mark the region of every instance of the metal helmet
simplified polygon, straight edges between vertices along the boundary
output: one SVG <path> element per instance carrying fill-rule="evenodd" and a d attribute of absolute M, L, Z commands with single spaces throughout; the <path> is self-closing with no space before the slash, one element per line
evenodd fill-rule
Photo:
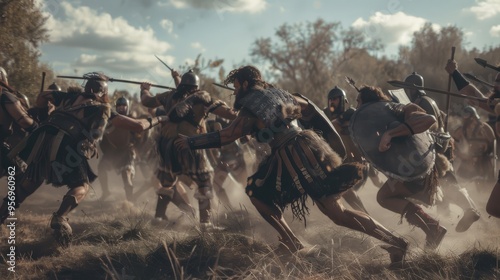
<path fill-rule="evenodd" d="M 115 107 L 118 113 L 124 115 L 128 115 L 129 111 L 129 100 L 124 97 L 121 97 L 117 99 L 115 103 Z M 118 110 L 118 106 L 126 106 L 126 107 L 125 111 Z"/>
<path fill-rule="evenodd" d="M 27 110 L 30 108 L 30 103 L 27 95 L 17 92 L 16 91 L 16 95 L 20 101 L 23 107 Z"/>
<path fill-rule="evenodd" d="M 50 90 L 57 91 L 61 91 L 61 87 L 54 82 L 52 84 L 48 86 L 49 91 Z"/>
<path fill-rule="evenodd" d="M 348 103 L 348 101 L 346 97 L 346 92 L 342 89 L 337 86 L 336 86 L 328 92 L 328 100 L 334 99 L 336 98 L 340 98 L 338 110 L 336 109 L 335 108 L 335 113 L 343 113 L 345 109 L 345 103 Z"/>
<path fill-rule="evenodd" d="M 413 73 L 409 75 L 405 78 L 404 82 L 412 84 L 423 87 L 424 85 L 424 81 L 423 77 L 415 72 L 411 72 Z M 409 95 L 410 100 L 413 101 L 418 97 L 417 95 L 425 95 L 426 95 L 425 91 L 421 90 L 417 90 L 416 91 L 417 94 L 416 96 L 415 94 L 412 93 L 410 97 Z"/>
<path fill-rule="evenodd" d="M 424 81 L 423 77 L 416 72 L 412 72 L 412 74 L 411 74 L 405 78 L 405 82 L 408 83 L 410 83 L 419 86 L 424 86 Z"/>
<path fill-rule="evenodd" d="M 198 87 L 199 86 L 200 80 L 198 76 L 194 73 L 192 69 L 182 75 L 181 80 L 179 85 L 190 86 L 194 86 Z"/>
<path fill-rule="evenodd" d="M 465 106 L 463 110 L 464 113 L 463 114 L 464 117 L 470 117 L 472 116 L 479 120 L 480 118 L 480 117 L 477 112 L 477 111 L 474 107 L 470 106 Z"/>
<path fill-rule="evenodd" d="M 87 94 L 94 94 L 100 97 L 107 94 L 108 92 L 108 86 L 107 82 L 109 79 L 108 77 L 102 74 L 96 72 L 92 72 L 84 75 L 83 77 L 87 79 L 87 81 L 84 87 L 84 93 Z"/>
<path fill-rule="evenodd" d="M 2 81 L 7 84 L 8 84 L 8 78 L 6 70 L 2 67 L 0 67 L 0 81 Z"/>

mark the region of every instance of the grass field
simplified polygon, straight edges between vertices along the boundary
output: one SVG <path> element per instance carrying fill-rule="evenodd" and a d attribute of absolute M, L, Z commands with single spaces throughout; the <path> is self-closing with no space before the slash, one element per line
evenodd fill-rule
<path fill-rule="evenodd" d="M 124 194 L 118 182 L 113 189 L 114 198 L 105 202 L 98 200 L 100 192 L 98 186 L 89 196 L 69 217 L 74 231 L 74 242 L 68 247 L 62 247 L 54 241 L 49 225 L 51 214 L 56 209 L 66 189 L 44 186 L 24 203 L 17 212 L 18 222 L 16 228 L 16 262 L 15 273 L 8 271 L 7 256 L 9 249 L 7 242 L 9 232 L 4 225 L 0 231 L 0 250 L 3 261 L 0 265 L 0 279 L 494 279 L 498 279 L 498 248 L 500 233 L 500 222 L 484 214 L 484 205 L 489 191 L 477 192 L 471 187 L 470 192 L 483 213 L 483 217 L 465 233 L 456 233 L 453 228 L 462 214 L 459 208 L 452 206 L 450 215 L 438 215 L 435 208 L 429 209 L 448 229 L 448 233 L 439 249 L 433 253 L 422 250 L 425 237 L 421 231 L 410 227 L 406 222 L 400 223 L 400 217 L 378 206 L 375 200 L 376 187 L 368 183 L 359 193 L 367 208 L 374 218 L 410 241 L 410 248 L 405 266 L 397 270 L 388 269 L 389 261 L 387 253 L 379 247 L 382 243 L 365 235 L 336 226 L 309 203 L 311 211 L 305 228 L 303 221 L 293 221 L 288 211 L 285 215 L 292 228 L 308 247 L 292 255 L 276 251 L 278 240 L 276 232 L 256 213 L 239 185 L 232 187 L 229 181 L 226 185 L 235 208 L 229 209 L 214 202 L 213 223 L 225 229 L 221 231 L 206 233 L 201 232 L 195 220 L 184 215 L 173 205 L 169 206 L 168 215 L 170 220 L 168 224 L 153 225 L 151 221 L 155 202 L 154 191 L 147 192 L 134 204 L 124 201 Z"/>

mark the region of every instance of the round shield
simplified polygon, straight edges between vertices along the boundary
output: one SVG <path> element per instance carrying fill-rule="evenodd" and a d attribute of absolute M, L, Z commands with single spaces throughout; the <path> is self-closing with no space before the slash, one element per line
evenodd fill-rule
<path fill-rule="evenodd" d="M 349 128 L 352 139 L 367 161 L 387 176 L 404 181 L 411 181 L 425 177 L 429 173 L 435 162 L 435 152 L 434 141 L 430 134 L 426 132 L 408 136 L 393 138 L 391 142 L 391 147 L 386 152 L 380 152 L 379 147 L 380 139 L 384 132 L 397 126 L 404 120 L 395 115 L 394 106 L 404 106 L 391 102 L 380 101 L 366 104 L 361 106 L 354 114 L 351 119 Z"/>

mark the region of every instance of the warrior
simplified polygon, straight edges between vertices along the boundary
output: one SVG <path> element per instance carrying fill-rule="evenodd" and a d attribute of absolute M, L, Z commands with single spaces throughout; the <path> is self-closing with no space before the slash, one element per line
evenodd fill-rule
<path fill-rule="evenodd" d="M 456 232 L 463 232 L 469 229 L 472 224 L 480 219 L 480 213 L 477 209 L 474 202 L 468 193 L 467 189 L 460 185 L 453 169 L 454 149 L 454 144 L 449 133 L 446 132 L 444 122 L 445 118 L 444 114 L 439 108 L 434 100 L 428 96 L 424 90 L 416 89 L 405 89 L 406 92 L 411 102 L 417 105 L 427 113 L 435 117 L 436 122 L 429 130 L 435 139 L 436 149 L 436 166 L 438 173 L 439 182 L 443 193 L 443 199 L 437 202 L 437 209 L 449 214 L 449 210 L 450 203 L 454 203 L 465 212 L 455 228 Z M 424 83 L 423 77 L 415 72 L 405 78 L 405 82 L 423 87 Z"/>
<path fill-rule="evenodd" d="M 324 108 L 323 111 L 327 117 L 331 120 L 337 119 L 341 114 L 345 112 L 349 103 L 345 91 L 336 86 L 328 92 L 327 99 L 327 107 Z"/>
<path fill-rule="evenodd" d="M 340 200 L 341 195 L 364 177 L 358 164 L 341 164 L 346 151 L 340 138 L 323 112 L 309 100 L 299 95 L 293 95 L 284 90 L 274 87 L 263 80 L 259 70 L 252 66 L 245 66 L 229 72 L 224 84 L 233 84 L 235 97 L 234 108 L 239 111 L 238 116 L 229 126 L 219 131 L 188 137 L 182 137 L 175 143 L 178 148 L 188 147 L 193 150 L 222 147 L 246 135 L 252 135 L 259 141 L 269 143 L 272 149 L 271 154 L 261 162 L 256 173 L 248 178 L 246 192 L 253 204 L 261 215 L 280 235 L 280 247 L 291 252 L 304 248 L 301 242 L 290 229 L 283 216 L 284 209 L 290 205 L 294 216 L 305 221 L 308 210 L 306 203 L 306 197 L 311 197 L 322 212 L 335 223 L 367 234 L 390 244 L 386 248 L 389 252 L 393 263 L 401 263 L 405 254 L 408 244 L 403 238 L 397 237 L 384 227 L 365 213 L 344 208 Z M 332 138 L 338 139 L 335 152 L 328 143 L 313 130 L 300 128 L 297 122 L 300 117 L 322 132 L 325 139 Z"/>
<path fill-rule="evenodd" d="M 328 94 L 328 106 L 323 111 L 327 117 L 331 120 L 333 125 L 340 135 L 345 146 L 347 156 L 344 162 L 357 162 L 366 165 L 365 169 L 375 183 L 381 184 L 378 178 L 377 171 L 368 164 L 361 156 L 350 137 L 348 128 L 350 115 L 351 117 L 355 109 L 348 107 L 349 102 L 346 97 L 346 93 L 342 88 L 335 86 Z M 345 200 L 353 209 L 367 213 L 367 211 L 357 193 L 366 182 L 364 179 L 363 181 L 345 192 L 342 196 Z"/>
<path fill-rule="evenodd" d="M 425 112 L 422 108 L 412 103 L 406 105 L 390 102 L 388 97 L 384 95 L 380 88 L 364 86 L 360 90 L 357 98 L 358 106 L 356 112 L 352 118 L 350 128 L 353 139 L 368 160 L 377 168 L 389 178 L 377 193 L 377 200 L 381 206 L 406 218 L 409 224 L 418 227 L 426 233 L 426 249 L 434 249 L 438 247 L 447 231 L 438 221 L 430 216 L 419 206 L 407 198 L 412 198 L 429 205 L 434 203 L 437 190 L 437 172 L 434 162 L 433 142 L 426 131 L 436 123 L 435 117 Z M 407 147 L 414 147 L 416 151 L 409 151 Z M 373 141 L 374 137 L 379 141 Z"/>
<path fill-rule="evenodd" d="M 482 122 L 475 108 L 471 106 L 466 106 L 463 111 L 463 124 L 451 134 L 455 140 L 457 149 L 456 152 L 457 157 L 461 159 L 460 165 L 457 171 L 460 176 L 476 183 L 478 186 L 486 181 L 492 180 L 494 176 L 493 161 L 496 160 L 494 153 L 494 149 L 496 140 L 495 135 L 493 130 L 486 122 Z"/>
<path fill-rule="evenodd" d="M 161 134 L 158 140 L 158 149 L 160 156 L 160 167 L 157 176 L 162 186 L 157 192 L 158 196 L 155 214 L 155 219 L 166 219 L 166 208 L 170 201 L 186 212 L 193 214 L 193 209 L 176 190 L 178 182 L 178 176 L 182 174 L 187 175 L 199 187 L 195 197 L 198 201 L 200 225 L 200 230 L 209 230 L 217 228 L 210 222 L 212 190 L 213 169 L 209 162 L 204 150 L 198 151 L 192 151 L 188 148 L 184 149 L 175 149 L 173 143 L 181 135 L 193 136 L 206 131 L 205 120 L 207 114 L 211 113 L 227 119 L 234 119 L 237 114 L 222 101 L 212 98 L 208 92 L 199 89 L 199 77 L 191 70 L 182 76 L 175 90 L 153 96 L 149 91 L 151 85 L 147 83 L 141 84 L 141 100 L 143 105 L 152 108 L 163 106 L 169 118 L 168 122 L 162 126 Z"/>
<path fill-rule="evenodd" d="M 348 102 L 347 98 L 346 93 L 341 87 L 336 86 L 328 92 L 327 99 L 327 106 L 323 110 L 324 113 L 330 120 L 339 134 L 345 146 L 347 155 L 346 162 L 354 162 L 353 157 L 354 155 L 350 145 L 349 144 L 350 139 L 344 139 L 349 138 L 347 130 L 347 135 L 343 135 L 338 119 L 342 117 L 346 111 L 349 111 Z M 364 206 L 360 198 L 357 194 L 357 191 L 364 185 L 365 181 L 364 181 L 351 188 L 342 194 L 345 200 L 353 209 L 367 213 L 367 211 Z M 361 157 L 359 162 L 361 163 Z"/>
<path fill-rule="evenodd" d="M 477 87 L 470 83 L 462 74 L 458 69 L 458 63 L 454 60 L 448 60 L 445 70 L 451 75 L 457 88 L 461 94 L 477 97 L 484 98 L 488 101 L 486 104 L 482 103 L 479 106 L 487 112 L 496 114 L 497 118 L 496 126 L 497 136 L 500 130 L 500 123 L 498 120 L 500 117 L 500 72 L 495 77 L 493 92 L 487 97 L 481 93 Z M 488 214 L 498 218 L 500 218 L 500 204 L 497 202 L 500 197 L 500 172 L 499 172 L 497 181 L 491 193 L 486 206 L 486 210 Z"/>
<path fill-rule="evenodd" d="M 112 123 L 108 123 L 102 139 L 99 144 L 103 155 L 102 156 L 98 166 L 99 181 L 102 188 L 102 194 L 101 199 L 106 199 L 110 194 L 108 183 L 108 177 L 107 173 L 109 169 L 113 168 L 121 175 L 124 185 L 125 194 L 128 201 L 133 201 L 133 185 L 132 181 L 135 174 L 135 163 L 136 153 L 134 147 L 134 133 L 126 129 L 114 127 Z M 125 116 L 131 117 L 129 114 L 129 101 L 124 97 L 120 97 L 115 102 L 115 109 L 118 114 Z"/>
<path fill-rule="evenodd" d="M 12 150 L 11 154 L 20 156 L 28 165 L 25 173 L 17 185 L 16 192 L 16 208 L 20 205 L 26 198 L 39 188 L 44 181 L 57 187 L 65 185 L 70 189 L 63 198 L 59 208 L 52 216 L 50 224 L 58 241 L 65 245 L 71 241 L 72 229 L 68 222 L 67 215 L 83 200 L 96 176 L 89 164 L 88 160 L 97 155 L 97 142 L 101 139 L 108 120 L 117 126 L 122 126 L 134 131 L 140 131 L 153 127 L 162 119 L 135 120 L 112 113 L 109 103 L 107 82 L 109 78 L 103 74 L 94 72 L 84 75 L 87 80 L 82 93 L 81 88 L 70 88 L 67 93 L 56 91 L 44 91 L 38 95 L 35 106 L 40 108 L 47 107 L 50 100 L 56 108 L 49 116 L 46 122 L 35 130 Z M 4 222 L 8 215 L 8 201 L 4 197 L 4 202 L 0 208 L 0 222 Z"/>
<path fill-rule="evenodd" d="M 33 131 L 37 126 L 37 122 L 31 118 L 20 100 L 9 85 L 7 73 L 4 68 L 0 67 L 0 146 L 0 178 L 6 175 L 9 167 L 14 168 L 16 174 L 20 174 L 22 168 L 24 164 L 17 157 L 13 160 L 9 159 L 8 155 L 12 147 L 7 142 L 9 137 L 13 135 L 14 131 L 14 125 L 17 125 L 27 132 Z"/>

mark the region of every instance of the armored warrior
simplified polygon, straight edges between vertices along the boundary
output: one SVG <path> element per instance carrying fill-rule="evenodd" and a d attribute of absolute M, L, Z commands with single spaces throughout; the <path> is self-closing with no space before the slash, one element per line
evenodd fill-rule
<path fill-rule="evenodd" d="M 433 249 L 438 247 L 447 231 L 444 227 L 440 226 L 438 221 L 430 216 L 419 206 L 408 199 L 410 197 L 428 205 L 434 204 L 438 186 L 432 138 L 426 131 L 436 123 L 435 117 L 427 113 L 413 102 L 406 105 L 390 102 L 379 88 L 365 86 L 360 89 L 357 99 L 358 105 L 356 112 L 351 119 L 350 130 L 354 141 L 359 147 L 366 159 L 389 178 L 377 193 L 377 200 L 381 206 L 406 218 L 409 224 L 418 227 L 426 233 L 426 248 Z"/>
<path fill-rule="evenodd" d="M 98 166 L 99 181 L 101 185 L 102 191 L 101 199 L 106 199 L 110 194 L 108 183 L 108 170 L 113 168 L 121 175 L 124 185 L 125 194 L 127 200 L 132 201 L 134 200 L 133 193 L 133 185 L 132 181 L 135 174 L 135 162 L 136 155 L 134 139 L 135 133 L 123 128 L 116 128 L 112 123 L 108 123 L 102 139 L 99 144 L 103 155 L 102 156 Z M 124 97 L 120 97 L 115 102 L 115 108 L 117 113 L 121 115 L 131 117 L 129 113 L 129 101 Z"/>
<path fill-rule="evenodd" d="M 177 193 L 178 176 L 182 174 L 187 175 L 198 187 L 198 191 L 194 196 L 198 200 L 200 224 L 201 230 L 208 230 L 214 228 L 210 220 L 212 188 L 213 169 L 209 162 L 204 150 L 192 151 L 188 148 L 184 149 L 175 149 L 173 143 L 181 135 L 191 136 L 206 132 L 205 117 L 209 112 L 227 119 L 235 119 L 236 113 L 223 102 L 212 98 L 208 92 L 199 90 L 199 77 L 191 70 L 181 76 L 176 90 L 167 92 L 154 96 L 149 92 L 150 84 L 145 82 L 141 86 L 141 96 L 142 104 L 151 108 L 163 106 L 169 118 L 168 122 L 163 126 L 158 143 L 158 149 L 160 156 L 160 167 L 157 175 L 162 187 L 157 191 L 158 195 L 155 218 L 160 219 L 166 219 L 166 208 L 170 201 L 186 212 L 192 213 L 194 209 Z"/>
<path fill-rule="evenodd" d="M 271 155 L 263 160 L 255 174 L 248 178 L 246 192 L 253 204 L 262 216 L 280 235 L 280 247 L 292 251 L 302 249 L 303 245 L 291 230 L 283 217 L 283 210 L 290 204 L 294 216 L 305 221 L 308 209 L 305 203 L 307 197 L 311 197 L 322 212 L 337 224 L 365 233 L 391 245 L 386 247 L 394 264 L 402 261 L 407 248 L 407 243 L 404 239 L 397 237 L 365 213 L 344 208 L 340 201 L 340 195 L 362 179 L 361 167 L 357 164 L 341 165 L 345 152 L 343 144 L 331 123 L 320 109 L 306 98 L 300 95 L 295 96 L 263 81 L 259 70 L 252 66 L 245 66 L 230 72 L 225 81 L 225 85 L 232 83 L 235 89 L 235 99 L 234 108 L 239 111 L 238 116 L 228 127 L 216 132 L 181 138 L 175 143 L 178 148 L 188 147 L 194 150 L 220 147 L 228 144 L 245 135 L 253 135 L 259 141 L 269 143 L 272 149 Z M 336 152 L 313 130 L 302 130 L 297 123 L 299 117 L 322 132 L 325 139 L 336 139 Z"/>
<path fill-rule="evenodd" d="M 352 141 L 349 134 L 348 128 L 350 115 L 351 117 L 355 109 L 348 107 L 349 103 L 346 96 L 346 92 L 342 88 L 335 86 L 328 94 L 328 106 L 323 111 L 327 117 L 331 120 L 333 125 L 340 135 L 345 146 L 346 150 L 346 157 L 345 162 L 357 162 L 366 165 L 365 169 L 376 184 L 380 182 L 378 178 L 377 171 L 369 165 L 362 158 L 359 152 Z M 342 196 L 345 200 L 353 209 L 367 213 L 367 211 L 357 193 L 366 182 L 364 179 L 363 181 L 345 192 Z"/>
<path fill-rule="evenodd" d="M 456 129 L 452 135 L 455 139 L 457 149 L 456 156 L 462 160 L 458 169 L 458 173 L 462 177 L 481 185 L 486 181 L 490 181 L 494 178 L 493 161 L 496 160 L 494 153 L 494 148 L 496 144 L 496 138 L 493 130 L 486 122 L 482 122 L 475 108 L 471 106 L 466 106 L 463 111 L 463 122 L 462 126 Z M 482 190 L 482 186 L 477 185 Z"/>
<path fill-rule="evenodd" d="M 428 96 L 424 90 L 416 89 L 405 89 L 406 92 L 411 102 L 417 105 L 427 113 L 435 117 L 436 122 L 429 130 L 435 139 L 436 153 L 436 166 L 438 173 L 439 182 L 443 192 L 443 200 L 437 202 L 437 207 L 439 211 L 445 211 L 449 212 L 449 204 L 453 203 L 460 207 L 465 212 L 455 228 L 456 232 L 463 232 L 470 228 L 470 226 L 480 218 L 480 213 L 476 208 L 475 203 L 469 195 L 467 189 L 460 185 L 453 169 L 454 149 L 454 143 L 450 135 L 446 132 L 444 123 L 445 119 L 444 113 L 441 111 L 434 100 Z M 419 86 L 424 86 L 424 81 L 423 77 L 415 72 L 405 78 L 405 82 Z"/>
<path fill-rule="evenodd" d="M 500 130 L 500 123 L 498 120 L 500 117 L 500 73 L 496 74 L 494 83 L 493 92 L 487 97 L 480 92 L 477 88 L 466 79 L 458 69 L 458 63 L 454 60 L 448 60 L 445 70 L 451 75 L 460 94 L 483 98 L 487 99 L 487 103 L 481 103 L 477 105 L 487 112 L 496 114 L 497 118 L 496 127 L 497 137 Z M 486 208 L 487 213 L 495 217 L 500 218 L 500 204 L 497 202 L 500 197 L 500 171 L 499 176 L 487 203 Z"/>
<path fill-rule="evenodd" d="M 57 107 L 43 124 L 35 130 L 12 150 L 11 154 L 20 156 L 28 165 L 27 169 L 16 188 L 16 208 L 20 205 L 26 198 L 39 188 L 44 181 L 55 186 L 68 186 L 69 190 L 63 198 L 59 209 L 53 214 L 50 224 L 58 241 L 65 245 L 71 241 L 72 229 L 68 222 L 67 215 L 83 200 L 96 176 L 89 164 L 88 160 L 97 154 L 97 142 L 101 139 L 108 120 L 117 126 L 125 127 L 134 131 L 140 131 L 150 128 L 158 123 L 162 119 L 137 120 L 111 113 L 107 91 L 107 83 L 108 77 L 99 73 L 90 73 L 83 76 L 87 79 L 83 93 L 80 88 L 70 88 L 67 93 L 56 91 L 44 91 L 38 95 L 35 106 L 43 108 L 48 106 L 49 100 Z M 7 200 L 4 199 L 4 203 L 0 207 L 0 217 L 2 222 L 6 219 L 8 214 Z"/>
<path fill-rule="evenodd" d="M 23 106 L 21 101 L 15 94 L 13 89 L 9 86 L 7 73 L 4 68 L 0 67 L 0 146 L 0 178 L 6 175 L 9 167 L 14 167 L 16 175 L 20 173 L 22 168 L 23 163 L 17 157 L 13 160 L 9 159 L 8 154 L 10 152 L 11 148 L 7 141 L 9 137 L 13 135 L 14 131 L 14 125 L 17 125 L 26 131 L 31 132 L 37 127 L 37 123 L 28 114 L 27 109 Z"/>

